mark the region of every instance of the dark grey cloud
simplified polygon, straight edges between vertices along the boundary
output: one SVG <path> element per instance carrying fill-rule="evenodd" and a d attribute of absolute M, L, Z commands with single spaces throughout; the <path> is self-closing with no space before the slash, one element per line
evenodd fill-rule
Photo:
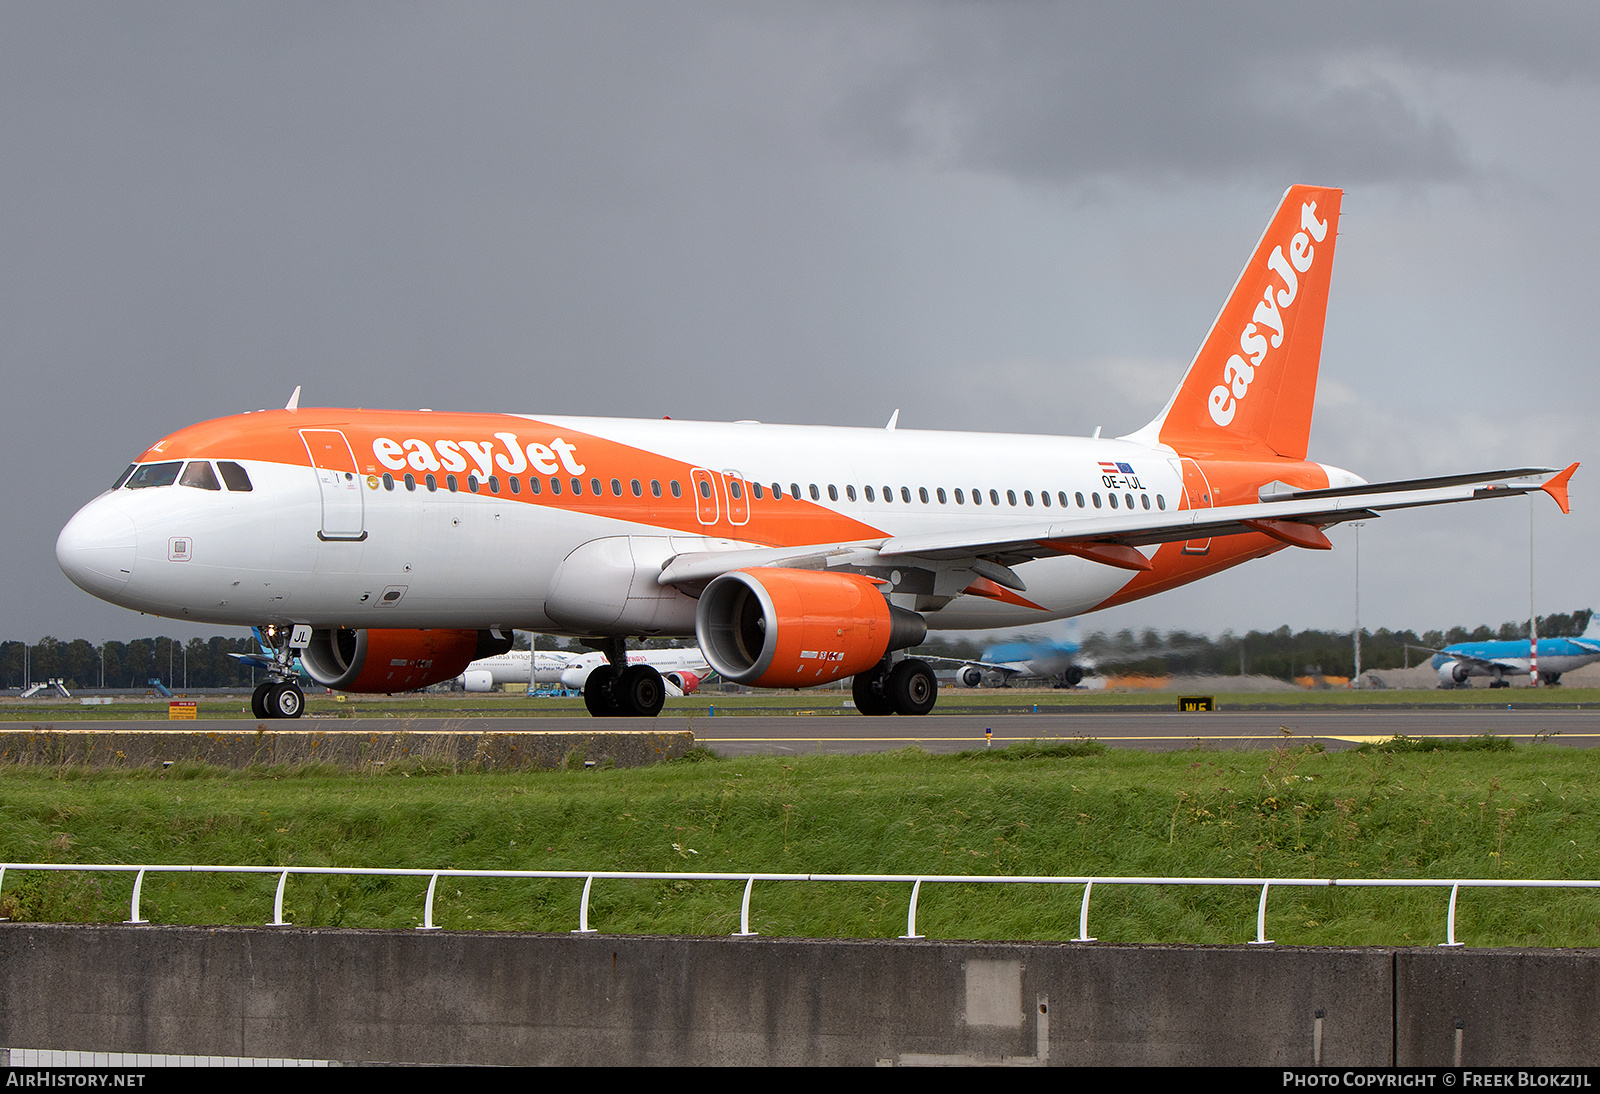
<path fill-rule="evenodd" d="M 1105 180 L 1246 179 L 1261 175 L 1360 183 L 1459 180 L 1475 169 L 1462 135 L 1437 112 L 1418 106 L 1406 85 L 1407 74 L 1502 71 L 1541 81 L 1594 80 L 1600 15 L 1589 5 L 1403 4 L 1181 4 L 1169 3 L 954 5 L 905 12 L 900 41 L 865 66 L 842 95 L 835 121 L 842 139 L 859 152 L 916 157 L 1039 181 L 1072 184 Z"/>

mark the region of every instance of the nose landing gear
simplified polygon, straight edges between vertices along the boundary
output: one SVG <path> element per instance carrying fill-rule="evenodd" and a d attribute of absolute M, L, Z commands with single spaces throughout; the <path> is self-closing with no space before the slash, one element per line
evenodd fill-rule
<path fill-rule="evenodd" d="M 304 706 L 304 696 L 299 687 L 291 682 L 269 682 L 258 686 L 252 694 L 251 705 L 252 712 L 257 719 L 282 718 L 297 718 L 301 716 Z"/>

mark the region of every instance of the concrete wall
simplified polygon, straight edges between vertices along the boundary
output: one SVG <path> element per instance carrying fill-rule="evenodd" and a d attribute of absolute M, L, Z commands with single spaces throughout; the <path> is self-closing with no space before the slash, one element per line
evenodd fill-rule
<path fill-rule="evenodd" d="M 986 1062 L 1070 1064 L 1310 1065 L 1319 1031 L 1323 1065 L 1451 1064 L 1460 1021 L 1464 1064 L 1595 1064 L 1600 1058 L 1591 1025 L 1600 997 L 1600 955 L 1586 952 L 1184 947 L 634 937 L 435 932 L 0 924 L 0 1047 L 451 1064 L 831 1064 Z"/>

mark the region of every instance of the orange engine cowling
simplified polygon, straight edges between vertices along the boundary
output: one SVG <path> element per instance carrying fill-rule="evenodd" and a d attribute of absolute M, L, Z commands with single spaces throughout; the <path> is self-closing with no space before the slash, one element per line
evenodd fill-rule
<path fill-rule="evenodd" d="M 509 631 L 504 637 L 489 631 L 437 629 L 421 630 L 335 628 L 316 630 L 301 657 L 307 675 L 323 686 L 348 692 L 393 693 L 415 690 L 459 676 L 471 661 L 510 649 Z"/>
<path fill-rule="evenodd" d="M 916 645 L 926 636 L 926 623 L 918 613 L 890 605 L 871 579 L 857 574 L 753 567 L 722 574 L 707 585 L 697 605 L 695 627 L 699 646 L 710 665 L 727 680 L 764 687 L 809 687 L 833 681 L 866 670 L 881 660 L 888 651 Z"/>

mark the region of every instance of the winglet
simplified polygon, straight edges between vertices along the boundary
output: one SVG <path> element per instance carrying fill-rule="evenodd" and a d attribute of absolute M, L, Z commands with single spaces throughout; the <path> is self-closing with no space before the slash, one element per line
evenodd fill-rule
<path fill-rule="evenodd" d="M 292 411 L 298 409 L 298 403 L 301 391 L 301 386 L 297 385 L 286 404 L 284 409 Z"/>
<path fill-rule="evenodd" d="M 897 407 L 892 414 L 888 422 L 884 428 L 888 431 L 893 431 L 896 429 L 900 410 Z"/>
<path fill-rule="evenodd" d="M 1564 514 L 1570 513 L 1568 490 L 1568 482 L 1579 466 L 1578 462 L 1574 463 L 1543 484 L 1539 488 L 1553 498 Z"/>

